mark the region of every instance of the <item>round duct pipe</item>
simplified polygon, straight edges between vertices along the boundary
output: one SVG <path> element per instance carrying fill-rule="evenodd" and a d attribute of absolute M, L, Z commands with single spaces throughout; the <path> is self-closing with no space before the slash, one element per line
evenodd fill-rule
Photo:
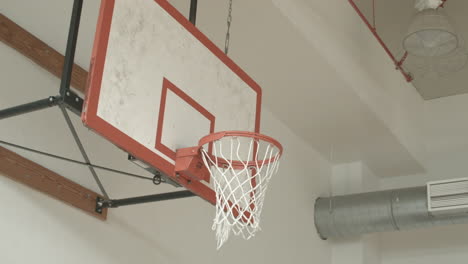
<path fill-rule="evenodd" d="M 363 234 L 388 231 L 395 231 L 437 226 L 468 223 L 468 214 L 448 216 L 433 216 L 428 212 L 427 199 L 427 187 L 420 187 L 374 192 L 322 198 L 321 197 L 316 200 L 315 207 L 315 224 L 319 234 L 322 239 L 351 237 Z"/>

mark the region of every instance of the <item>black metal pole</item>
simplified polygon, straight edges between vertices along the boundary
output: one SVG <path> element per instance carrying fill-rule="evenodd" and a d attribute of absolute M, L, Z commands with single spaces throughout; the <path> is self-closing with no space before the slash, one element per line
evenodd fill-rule
<path fill-rule="evenodd" d="M 60 95 L 65 99 L 65 94 L 70 87 L 72 71 L 73 66 L 78 35 L 82 8 L 83 0 L 74 0 L 73 8 L 71 17 L 68 37 L 65 58 L 61 80 L 60 89 Z"/>
<path fill-rule="evenodd" d="M 0 120 L 3 119 L 23 114 L 40 110 L 54 106 L 58 105 L 60 102 L 59 98 L 51 96 L 45 99 L 40 100 L 25 104 L 9 108 L 2 110 L 0 110 Z"/>
<path fill-rule="evenodd" d="M 198 0 L 191 0 L 190 8 L 189 21 L 194 25 L 196 24 L 197 8 L 197 4 Z"/>
<path fill-rule="evenodd" d="M 102 204 L 101 208 L 114 208 L 122 206 L 134 205 L 139 204 L 154 202 L 162 201 L 171 200 L 190 197 L 197 196 L 189 191 L 179 191 L 177 192 L 166 193 L 144 196 L 121 199 L 117 199 L 105 201 L 101 201 Z M 98 204 L 99 207 L 99 201 Z"/>

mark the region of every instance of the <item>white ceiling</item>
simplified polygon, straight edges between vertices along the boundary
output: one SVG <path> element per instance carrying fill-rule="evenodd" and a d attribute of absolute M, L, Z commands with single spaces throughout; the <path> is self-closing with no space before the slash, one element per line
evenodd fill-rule
<path fill-rule="evenodd" d="M 414 0 L 394 0 L 390 1 L 384 0 L 375 0 L 375 7 L 376 27 L 379 34 L 390 49 L 398 58 L 401 58 L 404 52 L 402 45 L 402 40 L 406 33 L 411 20 L 415 13 L 414 4 Z M 462 70 L 454 73 L 440 74 L 424 70 L 427 65 L 419 60 L 409 57 L 405 67 L 414 75 L 413 84 L 424 99 L 428 100 L 443 97 L 460 94 L 468 92 L 468 76 L 468 67 L 465 66 Z M 451 20 L 458 33 L 464 40 L 468 40 L 468 31 L 465 26 L 468 22 L 467 18 L 468 1 L 459 1 L 451 0 L 446 2 L 444 10 Z M 356 2 L 370 21 L 372 21 L 372 0 L 356 0 Z"/>

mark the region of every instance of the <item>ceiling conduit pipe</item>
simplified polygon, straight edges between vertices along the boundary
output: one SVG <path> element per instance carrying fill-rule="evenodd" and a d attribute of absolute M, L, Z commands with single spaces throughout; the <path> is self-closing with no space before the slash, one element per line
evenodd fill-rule
<path fill-rule="evenodd" d="M 420 187 L 391 190 L 321 198 L 317 199 L 315 205 L 315 225 L 319 234 L 322 239 L 335 238 L 344 238 L 356 236 L 369 233 L 396 231 L 456 224 L 464 224 L 468 223 L 468 214 L 438 215 L 435 216 L 428 212 L 427 190 L 426 186 Z"/>
<path fill-rule="evenodd" d="M 349 0 L 349 2 L 354 9 L 364 22 L 370 30 L 379 43 L 383 48 L 393 62 L 394 62 L 396 69 L 400 71 L 406 80 L 408 82 L 412 82 L 413 78 L 410 74 L 403 69 L 402 65 L 402 61 L 398 61 L 384 42 L 381 38 L 377 32 L 376 28 L 373 26 L 371 24 L 353 0 Z"/>

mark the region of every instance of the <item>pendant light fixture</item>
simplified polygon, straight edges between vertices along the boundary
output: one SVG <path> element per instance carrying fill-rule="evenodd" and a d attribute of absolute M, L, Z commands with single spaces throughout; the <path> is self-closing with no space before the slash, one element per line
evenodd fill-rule
<path fill-rule="evenodd" d="M 442 8 L 431 9 L 433 8 L 428 8 L 418 12 L 413 19 L 410 25 L 407 33 L 403 40 L 403 47 L 409 54 L 424 57 L 437 57 L 447 55 L 455 51 L 458 47 L 459 43 L 459 39 L 457 34 L 449 19 Z"/>

